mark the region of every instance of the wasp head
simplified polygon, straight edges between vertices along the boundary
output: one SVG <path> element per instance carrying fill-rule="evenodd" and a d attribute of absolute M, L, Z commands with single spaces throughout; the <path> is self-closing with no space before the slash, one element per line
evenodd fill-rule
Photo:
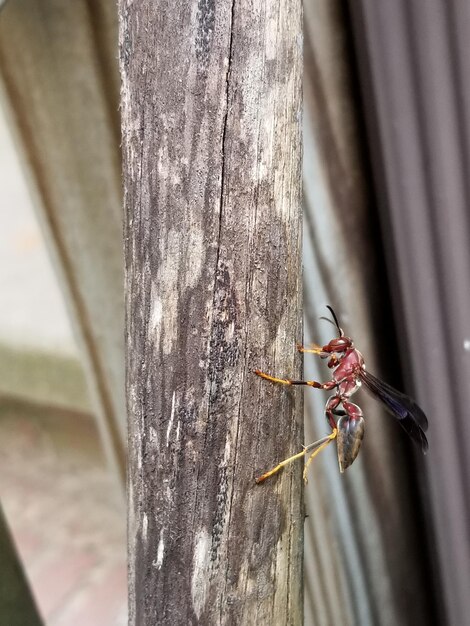
<path fill-rule="evenodd" d="M 330 353 L 341 353 L 345 352 L 353 346 L 353 342 L 351 338 L 344 336 L 340 336 L 340 337 L 332 339 L 327 345 L 323 347 L 323 351 Z"/>
<path fill-rule="evenodd" d="M 339 324 L 338 319 L 334 311 L 331 306 L 327 305 L 327 307 L 332 315 L 334 322 L 332 322 L 329 318 L 323 317 L 319 319 L 324 319 L 335 325 L 338 331 L 339 335 L 338 337 L 333 339 L 326 345 L 322 349 L 323 352 L 331 354 L 337 353 L 341 356 L 349 349 L 353 347 L 353 342 L 351 338 L 345 336 L 343 331 Z"/>

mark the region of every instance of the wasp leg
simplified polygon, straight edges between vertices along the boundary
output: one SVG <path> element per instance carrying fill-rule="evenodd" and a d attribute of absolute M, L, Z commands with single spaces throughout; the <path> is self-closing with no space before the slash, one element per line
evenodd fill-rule
<path fill-rule="evenodd" d="M 262 482 L 269 477 L 275 474 L 286 465 L 304 456 L 311 450 L 315 448 L 324 446 L 331 438 L 331 434 L 307 446 L 300 452 L 286 459 L 280 463 L 275 467 L 254 480 L 258 484 Z"/>
<path fill-rule="evenodd" d="M 306 485 L 308 483 L 307 474 L 309 466 L 317 454 L 318 454 L 330 444 L 337 436 L 338 430 L 334 428 L 333 432 L 324 440 L 322 444 L 312 453 L 305 464 L 303 474 L 303 478 Z"/>
<path fill-rule="evenodd" d="M 317 344 L 313 343 L 311 348 L 307 348 L 298 343 L 296 346 L 298 351 L 302 353 L 311 353 L 316 354 L 322 356 L 329 356 L 329 353 L 323 351 L 322 347 Z"/>
<path fill-rule="evenodd" d="M 286 465 L 294 461 L 299 458 L 305 456 L 307 449 L 305 448 L 304 450 L 288 458 L 280 463 L 275 467 L 261 476 L 256 478 L 255 481 L 258 484 L 262 482 L 266 479 L 275 474 Z"/>
<path fill-rule="evenodd" d="M 306 381 L 287 379 L 283 379 L 272 376 L 259 370 L 254 370 L 254 373 L 263 378 L 269 381 L 280 384 L 289 385 L 305 385 L 321 389 L 328 390 L 332 389 L 336 387 L 338 383 L 332 380 L 325 383 L 321 383 L 316 381 Z"/>
<path fill-rule="evenodd" d="M 326 404 L 325 409 L 326 416 L 330 426 L 333 431 L 336 427 L 336 421 L 335 416 L 337 417 L 345 414 L 345 411 L 339 410 L 338 407 L 341 402 L 341 397 L 338 395 L 334 395 L 329 398 Z"/>

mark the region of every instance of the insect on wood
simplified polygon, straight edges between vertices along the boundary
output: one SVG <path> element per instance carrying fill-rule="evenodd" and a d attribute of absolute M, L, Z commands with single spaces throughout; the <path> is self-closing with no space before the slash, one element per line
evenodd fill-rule
<path fill-rule="evenodd" d="M 286 385 L 304 385 L 325 390 L 336 390 L 326 403 L 325 412 L 331 433 L 306 447 L 300 452 L 284 460 L 275 467 L 255 480 L 259 483 L 276 473 L 284 466 L 312 452 L 305 465 L 303 476 L 306 483 L 308 468 L 313 459 L 332 442 L 336 440 L 339 467 L 341 474 L 352 464 L 358 455 L 364 434 L 365 422 L 361 408 L 349 400 L 362 384 L 374 397 L 380 401 L 425 454 L 429 446 L 425 433 L 428 427 L 428 421 L 422 409 L 410 398 L 369 373 L 366 369 L 363 356 L 354 346 L 353 340 L 345 335 L 332 308 L 328 306 L 340 335 L 322 347 L 314 344 L 310 349 L 298 345 L 298 350 L 303 353 L 311 353 L 328 360 L 327 366 L 332 370 L 332 379 L 324 383 L 313 381 L 304 381 L 278 378 L 257 370 L 254 371 L 260 377 L 271 382 Z M 320 318 L 332 322 L 328 318 Z"/>

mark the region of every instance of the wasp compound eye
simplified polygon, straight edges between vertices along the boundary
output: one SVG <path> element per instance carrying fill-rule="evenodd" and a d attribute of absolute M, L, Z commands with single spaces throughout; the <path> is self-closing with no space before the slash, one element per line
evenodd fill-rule
<path fill-rule="evenodd" d="M 341 352 L 346 350 L 351 347 L 352 343 L 351 339 L 347 337 L 343 337 L 339 338 L 336 338 L 330 341 L 328 345 L 328 352 Z"/>

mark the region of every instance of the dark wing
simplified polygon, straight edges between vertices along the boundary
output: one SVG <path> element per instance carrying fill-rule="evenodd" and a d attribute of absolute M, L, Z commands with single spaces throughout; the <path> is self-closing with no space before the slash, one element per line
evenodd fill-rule
<path fill-rule="evenodd" d="M 422 409 L 410 398 L 374 376 L 365 370 L 361 370 L 360 374 L 360 378 L 369 392 L 373 394 L 398 421 L 411 438 L 419 445 L 425 454 L 428 449 L 428 442 L 425 433 L 428 427 L 428 421 Z"/>

